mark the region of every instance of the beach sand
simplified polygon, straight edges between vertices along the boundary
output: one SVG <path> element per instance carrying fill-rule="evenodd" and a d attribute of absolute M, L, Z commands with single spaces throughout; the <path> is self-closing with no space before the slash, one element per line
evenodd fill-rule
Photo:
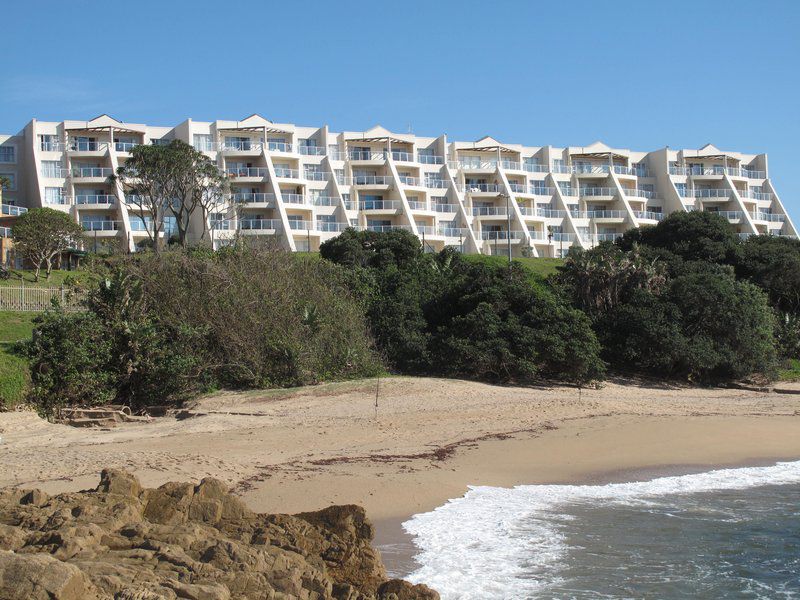
<path fill-rule="evenodd" d="M 463 494 L 469 485 L 507 486 L 542 483 L 585 483 L 640 479 L 677 468 L 685 472 L 800 458 L 800 395 L 730 389 L 708 389 L 624 381 L 608 383 L 596 390 L 565 387 L 508 387 L 445 379 L 396 377 L 379 380 L 328 384 L 295 390 L 216 394 L 191 403 L 179 416 L 162 417 L 145 424 L 123 424 L 110 430 L 82 429 L 48 423 L 29 412 L 0 413 L 0 486 L 37 487 L 51 493 L 94 487 L 102 467 L 130 469 L 149 487 L 173 480 L 198 480 L 209 475 L 227 482 L 255 511 L 295 513 L 334 504 L 361 503 L 378 526 L 378 543 L 389 551 L 393 540 L 403 544 L 399 523 L 410 515 L 429 510 Z M 408 561 L 407 549 L 400 548 L 389 567 Z"/>

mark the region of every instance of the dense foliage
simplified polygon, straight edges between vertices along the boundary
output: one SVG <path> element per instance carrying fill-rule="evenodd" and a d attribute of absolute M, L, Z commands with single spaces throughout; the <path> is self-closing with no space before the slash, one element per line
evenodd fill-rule
<path fill-rule="evenodd" d="M 435 256 L 423 254 L 418 238 L 403 231 L 380 234 L 349 230 L 322 245 L 321 254 L 324 258 L 348 267 L 353 290 L 361 299 L 373 334 L 389 365 L 400 372 L 476 378 L 494 381 L 527 381 L 546 378 L 582 383 L 600 378 L 605 367 L 598 358 L 599 346 L 585 315 L 564 303 L 542 283 L 532 283 L 530 274 L 518 265 L 512 267 L 465 260 L 456 252 L 448 249 Z"/>
<path fill-rule="evenodd" d="M 43 265 L 46 271 L 46 278 L 49 279 L 55 261 L 63 252 L 76 247 L 82 233 L 82 228 L 66 213 L 45 207 L 32 209 L 19 215 L 14 222 L 12 230 L 15 252 L 22 258 L 33 264 L 35 269 L 35 281 L 39 280 L 40 271 Z"/>
<path fill-rule="evenodd" d="M 324 380 L 370 376 L 380 371 L 359 307 L 339 283 L 339 271 L 332 265 L 318 261 L 302 260 L 285 252 L 243 248 L 215 253 L 211 252 L 144 254 L 118 260 L 108 267 L 101 284 L 90 293 L 87 313 L 69 314 L 55 309 L 40 318 L 26 352 L 31 360 L 33 387 L 32 398 L 45 413 L 65 404 L 95 405 L 111 402 L 137 407 L 174 402 L 214 387 L 249 388 L 297 386 Z"/>
<path fill-rule="evenodd" d="M 775 304 L 791 301 L 791 292 L 775 284 L 769 290 L 767 268 L 771 260 L 752 249 L 773 245 L 773 238 L 756 237 L 741 244 L 724 218 L 708 213 L 674 213 L 656 226 L 630 231 L 614 245 L 605 243 L 588 252 L 572 251 L 556 280 L 577 306 L 589 314 L 603 349 L 602 356 L 614 369 L 651 375 L 686 378 L 697 381 L 719 381 L 745 377 L 754 373 L 772 373 L 776 357 L 776 316 L 764 291 L 768 292 Z M 736 277 L 737 273 L 748 276 L 749 281 Z"/>

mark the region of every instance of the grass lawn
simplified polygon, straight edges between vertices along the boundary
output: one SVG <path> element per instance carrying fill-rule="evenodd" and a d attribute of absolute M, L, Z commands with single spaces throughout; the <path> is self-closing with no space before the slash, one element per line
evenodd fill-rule
<path fill-rule="evenodd" d="M 12 269 L 9 280 L 0 280 L 0 287 L 20 287 L 21 285 L 33 287 L 58 287 L 63 284 L 68 284 L 71 282 L 84 282 L 88 280 L 89 274 L 85 271 L 77 270 L 73 271 L 59 270 L 52 270 L 50 279 L 46 281 L 44 270 L 40 274 L 40 278 L 38 282 L 34 282 L 34 271 L 30 270 L 20 270 Z"/>
<path fill-rule="evenodd" d="M 30 379 L 27 360 L 12 353 L 10 348 L 14 342 L 29 338 L 33 327 L 33 320 L 37 313 L 1 311 L 0 316 L 0 405 L 9 408 L 23 401 Z"/>
<path fill-rule="evenodd" d="M 787 367 L 779 371 L 779 379 L 783 381 L 800 381 L 800 360 L 796 359 L 791 359 L 788 363 Z"/>
<path fill-rule="evenodd" d="M 515 262 L 519 264 L 529 273 L 539 278 L 545 278 L 551 274 L 556 273 L 556 268 L 563 264 L 563 259 L 548 257 L 535 258 L 531 257 L 517 257 L 511 259 Z M 498 266 L 507 264 L 508 260 L 507 256 L 491 255 L 475 255 L 465 254 L 464 258 L 469 261 L 476 263 L 481 263 Z"/>

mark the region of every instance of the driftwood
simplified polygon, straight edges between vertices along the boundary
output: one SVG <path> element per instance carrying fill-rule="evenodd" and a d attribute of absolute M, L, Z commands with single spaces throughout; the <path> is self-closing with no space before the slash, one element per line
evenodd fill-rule
<path fill-rule="evenodd" d="M 115 427 L 118 423 L 131 422 L 147 422 L 151 419 L 148 415 L 141 416 L 133 415 L 129 407 L 120 405 L 107 405 L 98 407 L 86 408 L 76 408 L 70 407 L 60 409 L 58 416 L 58 421 L 71 426 L 80 427 Z"/>

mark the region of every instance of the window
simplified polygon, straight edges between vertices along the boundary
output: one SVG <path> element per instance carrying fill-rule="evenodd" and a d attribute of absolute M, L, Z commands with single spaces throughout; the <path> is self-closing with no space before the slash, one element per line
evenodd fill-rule
<path fill-rule="evenodd" d="M 199 151 L 212 151 L 213 149 L 212 136 L 209 134 L 194 134 L 193 139 L 193 144 L 195 149 Z"/>
<path fill-rule="evenodd" d="M 40 149 L 43 151 L 56 151 L 60 149 L 56 135 L 48 134 L 43 134 L 39 136 L 40 142 Z"/>
<path fill-rule="evenodd" d="M 3 145 L 5 146 L 0 146 L 0 163 L 15 163 L 16 161 L 15 146 L 7 146 Z"/>
<path fill-rule="evenodd" d="M 65 204 L 65 199 L 63 189 L 59 187 L 45 187 L 45 203 L 50 204 Z"/>
<path fill-rule="evenodd" d="M 317 142 L 316 140 L 312 138 L 304 139 L 301 138 L 299 141 L 299 145 L 302 147 L 315 147 L 317 146 Z"/>
<path fill-rule="evenodd" d="M 172 141 L 171 139 L 165 138 L 156 138 L 151 140 L 151 144 L 155 146 L 165 146 L 169 145 Z"/>
<path fill-rule="evenodd" d="M 247 137 L 229 136 L 225 136 L 225 144 L 227 148 L 235 150 L 242 150 L 246 151 L 251 149 L 251 139 Z"/>
<path fill-rule="evenodd" d="M 635 170 L 637 176 L 644 177 L 648 175 L 646 165 L 643 163 L 639 162 L 634 164 L 633 167 Z"/>
<path fill-rule="evenodd" d="M 336 223 L 336 215 L 317 215 L 317 219 L 319 222 L 326 223 Z"/>
<path fill-rule="evenodd" d="M 8 183 L 3 185 L 3 190 L 7 190 L 11 191 L 16 190 L 16 174 L 8 172 L 0 172 L 0 177 L 4 177 L 8 179 Z"/>
<path fill-rule="evenodd" d="M 676 188 L 680 197 L 687 197 L 687 187 L 686 183 L 675 183 Z"/>
<path fill-rule="evenodd" d="M 61 176 L 61 165 L 60 161 L 41 161 L 41 173 L 42 177 L 55 178 Z"/>

